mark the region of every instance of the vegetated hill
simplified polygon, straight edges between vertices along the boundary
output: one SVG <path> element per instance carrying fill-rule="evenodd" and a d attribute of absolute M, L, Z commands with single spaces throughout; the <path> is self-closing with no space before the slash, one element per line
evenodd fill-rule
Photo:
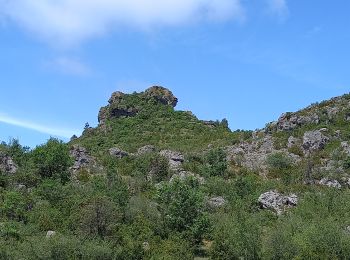
<path fill-rule="evenodd" d="M 316 104 L 297 112 L 284 114 L 276 121 L 259 130 L 231 132 L 226 121 L 200 121 L 191 112 L 176 111 L 177 98 L 166 88 L 152 87 L 141 93 L 125 94 L 118 92 L 113 93 L 108 105 L 99 111 L 99 125 L 95 128 L 86 127 L 82 136 L 74 138 L 67 144 L 53 138 L 32 150 L 22 146 L 16 141 L 0 144 L 0 259 L 210 259 L 350 259 L 350 94 Z"/>
<path fill-rule="evenodd" d="M 182 151 L 196 151 L 205 149 L 210 144 L 214 146 L 222 146 L 236 142 L 239 138 L 243 137 L 243 133 L 238 132 L 232 133 L 228 127 L 228 123 L 225 119 L 221 121 L 202 121 L 198 119 L 191 112 L 185 111 L 176 111 L 174 108 L 178 101 L 171 91 L 162 87 L 154 86 L 141 93 L 126 94 L 119 92 L 114 92 L 109 100 L 109 105 L 100 109 L 99 116 L 99 127 L 86 129 L 80 138 L 71 142 L 81 144 L 93 153 L 100 151 L 106 151 L 113 146 L 117 146 L 128 151 L 133 152 L 143 145 L 154 145 L 161 149 L 164 148 Z"/>

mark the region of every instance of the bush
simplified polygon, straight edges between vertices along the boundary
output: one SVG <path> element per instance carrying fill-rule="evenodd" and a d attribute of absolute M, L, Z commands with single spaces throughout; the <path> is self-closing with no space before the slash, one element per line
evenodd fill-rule
<path fill-rule="evenodd" d="M 63 182 L 67 182 L 69 179 L 69 174 L 68 169 L 72 164 L 72 160 L 69 155 L 69 151 L 68 146 L 61 141 L 56 139 L 52 138 L 45 144 L 37 147 L 33 150 L 32 155 L 32 159 L 36 167 L 39 174 L 44 178 L 52 178 L 59 179 Z"/>
<path fill-rule="evenodd" d="M 222 177 L 225 176 L 228 167 L 226 159 L 226 153 L 221 149 L 213 149 L 208 152 L 205 158 L 206 165 L 204 171 L 206 175 L 211 176 L 218 176 Z"/>

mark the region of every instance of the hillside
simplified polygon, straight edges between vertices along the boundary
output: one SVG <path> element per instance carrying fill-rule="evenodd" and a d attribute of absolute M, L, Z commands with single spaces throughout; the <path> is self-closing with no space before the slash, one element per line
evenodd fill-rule
<path fill-rule="evenodd" d="M 230 131 L 227 121 L 202 121 L 190 112 L 175 110 L 178 100 L 170 90 L 156 85 L 140 93 L 125 94 L 120 92 L 113 93 L 106 106 L 101 108 L 98 115 L 99 124 L 96 128 L 86 127 L 81 137 L 75 137 L 67 144 L 55 139 L 33 149 L 23 147 L 15 140 L 0 145 L 0 219 L 0 259 L 7 259 L 349 259 L 350 253 L 350 94 L 312 105 L 300 111 L 285 113 L 276 121 L 267 124 L 265 128 L 254 131 Z"/>

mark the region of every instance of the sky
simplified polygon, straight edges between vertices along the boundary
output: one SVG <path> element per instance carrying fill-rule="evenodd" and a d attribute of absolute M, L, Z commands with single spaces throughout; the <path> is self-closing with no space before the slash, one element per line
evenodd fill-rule
<path fill-rule="evenodd" d="M 67 141 L 72 134 L 80 135 L 86 122 L 96 127 L 99 108 L 105 105 L 111 93 L 118 90 L 128 93 L 144 90 L 153 85 L 159 85 L 169 88 L 179 99 L 177 110 L 191 110 L 199 119 L 212 120 L 227 118 L 232 129 L 255 129 L 264 127 L 266 123 L 276 120 L 283 112 L 298 110 L 312 103 L 347 93 L 350 88 L 350 37 L 349 0 L 133 0 L 0 0 L 0 130 L 0 140 L 7 141 L 11 138 L 18 138 L 22 144 L 34 147 L 46 141 L 51 136 Z"/>

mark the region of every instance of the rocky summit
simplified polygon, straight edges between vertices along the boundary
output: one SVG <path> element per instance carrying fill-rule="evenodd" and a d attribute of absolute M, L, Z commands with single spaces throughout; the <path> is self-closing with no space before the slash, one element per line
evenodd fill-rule
<path fill-rule="evenodd" d="M 350 259 L 350 234 L 349 230 L 350 194 L 350 98 L 349 94 L 311 105 L 300 111 L 283 113 L 278 119 L 255 131 L 229 130 L 227 120 L 200 120 L 192 112 L 175 110 L 178 100 L 170 90 L 159 86 L 153 86 L 140 93 L 114 92 L 98 114 L 98 124 L 95 128 L 86 126 L 81 137 L 74 136 L 68 144 L 53 138 L 33 149 L 24 148 L 16 141 L 0 144 L 0 218 L 0 259 L 232 259 Z"/>

